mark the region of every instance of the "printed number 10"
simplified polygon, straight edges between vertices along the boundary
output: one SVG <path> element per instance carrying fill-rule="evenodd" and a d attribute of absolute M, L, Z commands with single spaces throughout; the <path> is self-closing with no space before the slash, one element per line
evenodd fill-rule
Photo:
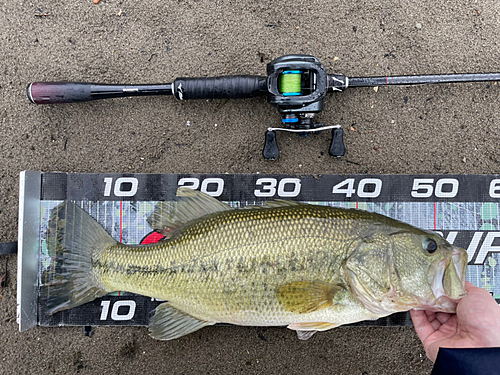
<path fill-rule="evenodd" d="M 138 188 L 138 182 L 137 178 L 131 177 L 124 177 L 116 179 L 114 182 L 114 187 L 113 192 L 115 197 L 130 197 L 134 196 L 137 192 Z M 108 177 L 104 179 L 105 186 L 104 193 L 104 197 L 110 197 L 113 185 L 113 178 Z"/>
<path fill-rule="evenodd" d="M 115 321 L 120 321 L 131 320 L 134 316 L 136 308 L 136 303 L 132 300 L 119 300 L 114 303 L 111 312 L 111 319 Z M 101 305 L 102 309 L 101 313 L 100 320 L 107 320 L 108 318 L 109 310 L 111 301 L 101 301 Z M 119 307 L 123 307 L 121 313 L 119 313 Z"/>

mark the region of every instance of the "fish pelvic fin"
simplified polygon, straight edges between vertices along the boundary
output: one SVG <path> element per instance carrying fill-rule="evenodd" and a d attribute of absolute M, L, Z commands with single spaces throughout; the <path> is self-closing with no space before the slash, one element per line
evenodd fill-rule
<path fill-rule="evenodd" d="M 154 314 L 150 321 L 149 326 L 150 335 L 155 339 L 164 340 L 171 340 L 176 339 L 198 330 L 206 326 L 215 324 L 215 322 L 211 322 L 200 320 L 185 313 L 175 308 L 168 302 L 159 305 L 154 312 Z"/>
<path fill-rule="evenodd" d="M 338 284 L 333 284 L 321 281 L 295 281 L 280 286 L 277 291 L 276 296 L 283 306 L 285 310 L 296 313 L 302 314 L 314 312 L 332 306 L 334 297 L 340 291 L 344 288 Z"/>
<path fill-rule="evenodd" d="M 53 257 L 54 266 L 47 273 L 47 282 L 42 289 L 42 297 L 46 298 L 49 314 L 81 305 L 111 292 L 103 287 L 93 265 L 104 251 L 118 243 L 106 232 L 104 228 L 85 211 L 72 202 L 63 202 L 52 211 L 47 230 L 47 250 Z"/>
<path fill-rule="evenodd" d="M 177 189 L 178 200 L 170 202 L 158 202 L 152 213 L 147 220 L 152 229 L 161 233 L 167 236 L 171 236 L 172 232 L 187 223 L 200 218 L 206 215 L 234 209 L 228 205 L 219 201 L 205 193 L 187 188 L 183 187 Z"/>

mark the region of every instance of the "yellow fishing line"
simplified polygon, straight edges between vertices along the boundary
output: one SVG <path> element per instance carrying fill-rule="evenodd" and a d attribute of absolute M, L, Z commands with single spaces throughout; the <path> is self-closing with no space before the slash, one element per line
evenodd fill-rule
<path fill-rule="evenodd" d="M 301 73 L 293 71 L 285 71 L 280 77 L 279 91 L 283 94 L 301 94 Z"/>

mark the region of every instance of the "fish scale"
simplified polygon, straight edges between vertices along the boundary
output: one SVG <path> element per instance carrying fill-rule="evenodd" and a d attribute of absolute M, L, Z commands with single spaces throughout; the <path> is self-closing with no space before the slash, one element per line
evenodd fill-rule
<path fill-rule="evenodd" d="M 378 214 L 362 211 L 282 201 L 267 202 L 266 206 L 235 210 L 202 193 L 186 189 L 178 189 L 179 202 L 159 202 L 148 221 L 153 228 L 170 236 L 167 240 L 147 245 L 126 245 L 113 240 L 98 223 L 76 205 L 66 202 L 55 209 L 49 222 L 47 243 L 56 248 L 49 250 L 62 255 L 48 292 L 47 303 L 50 312 L 54 312 L 73 307 L 118 290 L 140 294 L 168 301 L 158 306 L 150 324 L 152 336 L 162 339 L 173 339 L 194 331 L 204 326 L 221 322 L 242 325 L 276 326 L 285 325 L 300 332 L 330 329 L 338 325 L 376 318 L 413 308 L 429 307 L 441 311 L 453 311 L 462 292 L 465 276 L 466 252 L 451 245 L 441 237 Z M 435 242 L 437 251 L 429 253 L 422 247 L 429 241 Z M 311 335 L 299 333 L 299 338 L 306 339 Z"/>
<path fill-rule="evenodd" d="M 363 217 L 358 211 L 343 211 L 320 206 L 299 205 L 285 207 L 227 211 L 214 214 L 209 217 L 186 226 L 167 242 L 146 247 L 118 245 L 102 257 L 127 266 L 103 278 L 103 283 L 109 291 L 122 290 L 170 301 L 173 306 L 199 319 L 251 325 L 285 324 L 311 320 L 311 314 L 294 314 L 286 310 L 276 297 L 276 291 L 279 286 L 297 280 L 319 280 L 327 282 L 343 281 L 338 273 L 350 249 L 356 246 L 357 233 L 363 226 L 360 221 Z M 135 267 L 162 270 L 157 273 L 126 271 Z M 316 319 L 331 320 L 324 311 L 313 314 Z M 358 308 L 371 317 L 370 313 L 359 304 Z M 107 269 L 109 264 L 104 263 L 102 268 Z"/>

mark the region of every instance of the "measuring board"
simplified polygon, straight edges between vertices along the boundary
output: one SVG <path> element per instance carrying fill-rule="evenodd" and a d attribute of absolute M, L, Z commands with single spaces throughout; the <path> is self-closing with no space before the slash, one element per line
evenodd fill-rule
<path fill-rule="evenodd" d="M 42 291 L 47 281 L 48 270 L 55 265 L 46 244 L 47 225 L 52 209 L 65 200 L 72 200 L 94 217 L 117 241 L 130 244 L 158 242 L 162 236 L 152 230 L 146 222 L 157 202 L 173 200 L 178 187 L 182 186 L 200 190 L 236 208 L 253 205 L 277 198 L 330 206 L 359 209 L 379 213 L 424 229 L 438 231 L 452 243 L 466 249 L 468 253 L 467 280 L 487 290 L 500 302 L 500 217 L 499 213 L 500 193 L 500 175 L 344 175 L 300 176 L 244 174 L 75 174 L 26 171 L 21 173 L 20 195 L 18 283 L 18 322 L 22 331 L 38 324 L 44 326 L 77 325 L 148 325 L 150 314 L 161 301 L 125 292 L 117 292 L 75 308 L 48 315 Z M 374 321 L 359 322 L 354 325 L 387 326 L 412 325 L 408 313 L 399 313 Z"/>

